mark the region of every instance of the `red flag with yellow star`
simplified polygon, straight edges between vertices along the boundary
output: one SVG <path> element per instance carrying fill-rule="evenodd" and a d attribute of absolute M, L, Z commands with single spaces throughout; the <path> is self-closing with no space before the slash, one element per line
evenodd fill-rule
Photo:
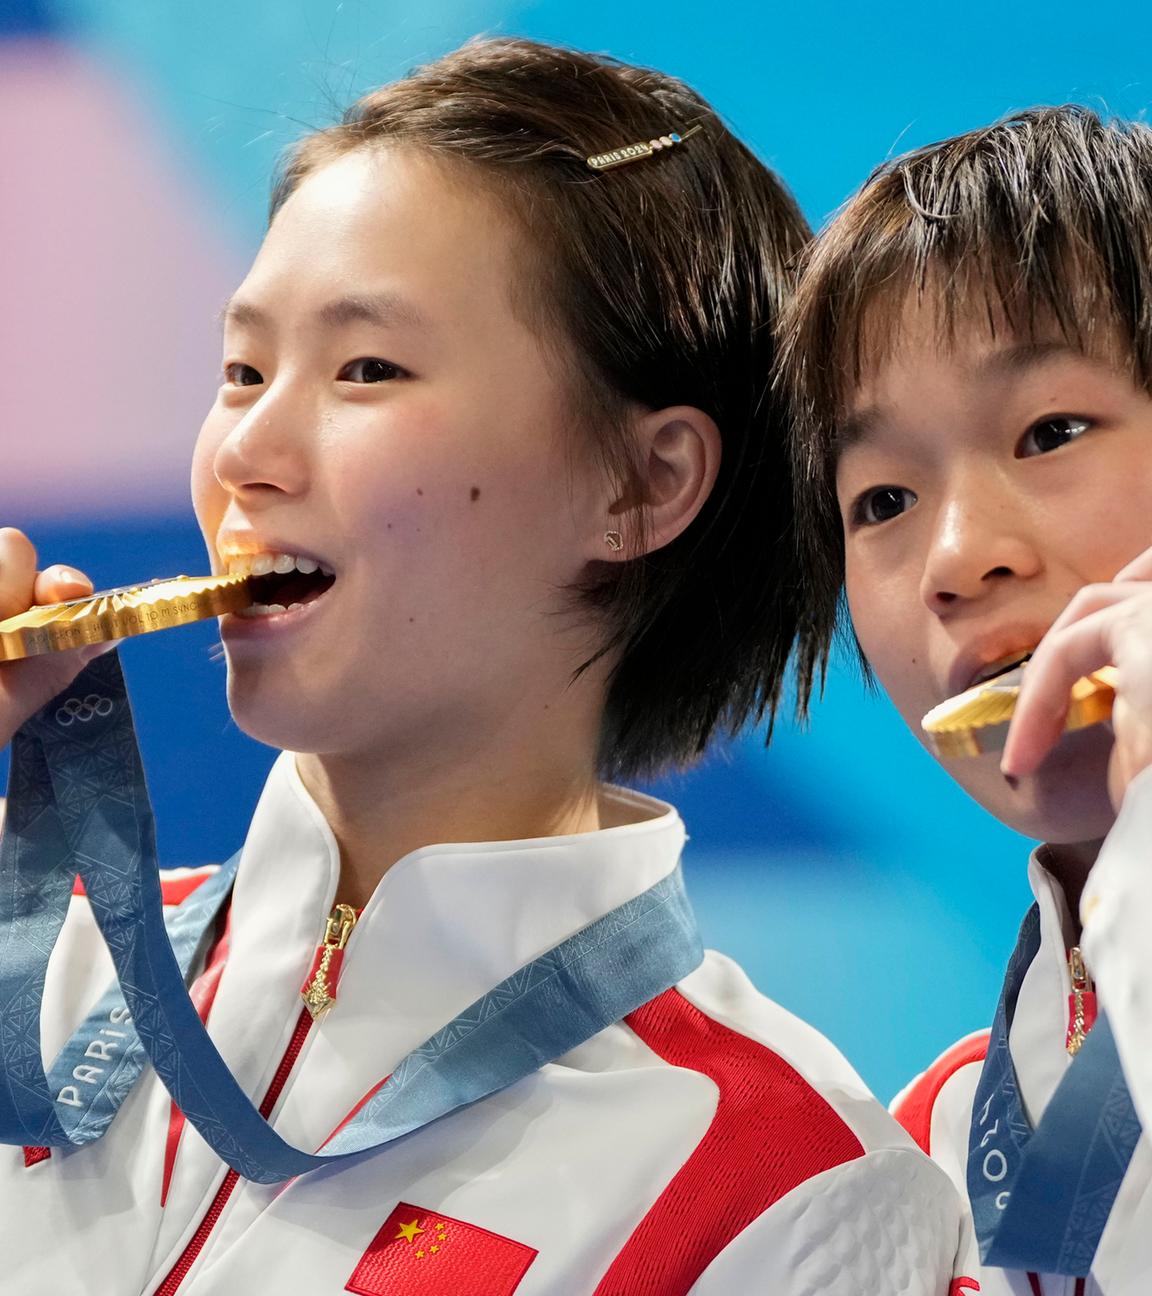
<path fill-rule="evenodd" d="M 442 1296 L 450 1292 L 483 1292 L 485 1296 L 512 1296 L 537 1254 L 537 1250 L 479 1227 L 401 1202 L 386 1220 L 349 1279 L 344 1290 L 363 1296 Z"/>

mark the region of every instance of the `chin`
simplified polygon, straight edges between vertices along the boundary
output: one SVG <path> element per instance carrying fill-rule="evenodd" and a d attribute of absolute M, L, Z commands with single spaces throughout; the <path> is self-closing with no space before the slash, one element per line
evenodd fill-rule
<path fill-rule="evenodd" d="M 1097 726 L 1067 735 L 1033 776 L 1022 780 L 1016 788 L 1010 787 L 999 772 L 999 755 L 992 754 L 972 760 L 945 762 L 949 772 L 974 799 L 1004 824 L 1023 835 L 1053 844 L 1091 842 L 1105 837 L 1116 817 L 1108 793 L 1107 773 L 1113 738 L 1106 728 Z"/>
<path fill-rule="evenodd" d="M 271 678 L 269 672 L 243 668 L 237 669 L 229 662 L 227 697 L 232 719 L 245 734 L 257 741 L 277 749 L 301 753 L 320 751 L 331 745 L 332 736 L 342 730 L 339 720 L 326 705 L 323 694 L 313 687 L 302 687 L 296 681 Z"/>

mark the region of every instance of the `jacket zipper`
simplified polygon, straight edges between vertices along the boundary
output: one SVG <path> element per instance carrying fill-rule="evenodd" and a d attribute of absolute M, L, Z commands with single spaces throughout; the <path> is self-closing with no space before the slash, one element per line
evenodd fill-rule
<path fill-rule="evenodd" d="M 1066 1050 L 1072 1057 L 1077 1054 L 1096 1021 L 1097 1006 L 1093 983 L 1088 975 L 1080 948 L 1072 947 L 1068 955 L 1071 991 L 1069 998 L 1069 1018 L 1066 1039 Z"/>
<path fill-rule="evenodd" d="M 357 912 L 348 905 L 337 905 L 328 919 L 324 938 L 317 950 L 309 976 L 301 992 L 304 1004 L 284 1054 L 259 1108 L 261 1117 L 269 1118 L 299 1057 L 313 1024 L 335 1001 L 344 947 L 357 920 Z M 238 1172 L 230 1168 L 191 1239 L 159 1287 L 155 1289 L 154 1296 L 174 1296 L 202 1251 L 239 1180 Z"/>
<path fill-rule="evenodd" d="M 324 937 L 316 953 L 310 974 L 301 992 L 304 1004 L 313 1019 L 317 1019 L 325 1013 L 335 1001 L 337 984 L 342 964 L 344 948 L 358 919 L 357 911 L 347 904 L 338 904 L 328 919 Z"/>
<path fill-rule="evenodd" d="M 1074 1057 L 1082 1046 L 1097 1019 L 1097 1002 L 1093 983 L 1087 972 L 1081 949 L 1076 945 L 1069 950 L 1068 958 L 1071 992 L 1069 996 L 1069 1021 L 1066 1039 L 1066 1048 L 1070 1056 Z M 1079 1277 L 1075 1280 L 1074 1296 L 1085 1296 L 1087 1279 Z"/>
<path fill-rule="evenodd" d="M 1069 1055 L 1075 1057 L 1096 1021 L 1097 1005 L 1093 984 L 1087 972 L 1081 949 L 1077 946 L 1068 950 L 1068 964 L 1070 980 L 1069 1013 L 1065 1044 Z M 1043 1290 L 1039 1274 L 1029 1273 L 1028 1278 L 1033 1296 L 1043 1296 Z M 1080 1277 L 1075 1280 L 1073 1296 L 1085 1296 L 1086 1278 Z"/>
<path fill-rule="evenodd" d="M 1095 1023 L 1097 1015 L 1097 1004 L 1093 983 L 1087 972 L 1081 949 L 1077 946 L 1069 949 L 1067 957 L 1070 981 L 1069 1012 L 1065 1043 L 1067 1051 L 1073 1057 L 1077 1054 Z M 1032 1296 L 1043 1296 L 1043 1289 L 1039 1275 L 1031 1272 L 1027 1274 Z M 1086 1279 L 1077 1277 L 1074 1288 L 1074 1296 L 1085 1296 Z"/>

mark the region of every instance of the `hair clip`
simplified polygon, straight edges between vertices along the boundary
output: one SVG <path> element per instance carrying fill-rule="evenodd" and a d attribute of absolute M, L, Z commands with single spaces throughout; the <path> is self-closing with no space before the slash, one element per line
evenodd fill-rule
<path fill-rule="evenodd" d="M 702 124 L 697 124 L 682 133 L 673 132 L 647 141 L 642 141 L 588 157 L 585 162 L 589 168 L 598 171 L 615 168 L 651 156 L 664 149 L 680 144 L 702 129 Z"/>

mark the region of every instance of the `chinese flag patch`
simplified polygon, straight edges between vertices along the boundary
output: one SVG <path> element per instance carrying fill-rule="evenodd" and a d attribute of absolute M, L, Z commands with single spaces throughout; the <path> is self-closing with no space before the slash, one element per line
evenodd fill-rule
<path fill-rule="evenodd" d="M 467 1223 L 401 1202 L 385 1221 L 346 1284 L 345 1290 L 363 1296 L 447 1296 L 451 1293 L 482 1292 L 486 1296 L 512 1296 L 538 1252 L 528 1246 Z"/>

